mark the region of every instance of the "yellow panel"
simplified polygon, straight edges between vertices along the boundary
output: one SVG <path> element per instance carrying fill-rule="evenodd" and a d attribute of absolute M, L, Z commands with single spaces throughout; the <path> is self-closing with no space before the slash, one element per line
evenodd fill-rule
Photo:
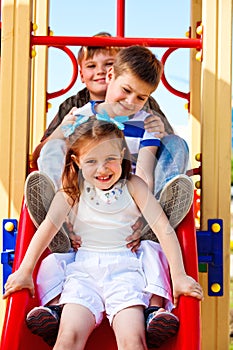
<path fill-rule="evenodd" d="M 231 50 L 232 6 L 231 0 L 206 0 L 202 2 L 202 8 L 204 32 L 204 40 L 201 103 L 202 151 L 202 229 L 207 230 L 207 220 L 210 218 L 219 218 L 223 219 L 224 225 L 224 250 L 223 254 L 224 264 L 224 297 L 209 297 L 206 295 L 205 300 L 202 304 L 202 348 L 206 350 L 227 349 L 229 341 L 229 321 L 228 317 L 229 311 L 229 252 L 230 230 L 230 171 L 231 149 Z M 201 282 L 207 289 L 207 283 L 206 276 L 201 273 Z"/>
<path fill-rule="evenodd" d="M 23 188 L 25 177 L 27 150 L 28 133 L 27 132 L 28 125 L 29 85 L 29 74 L 30 62 L 29 53 L 30 31 L 30 1 L 14 1 L 4 0 L 2 3 L 2 39 L 1 62 L 1 84 L 0 107 L 0 189 L 1 193 L 0 204 L 0 220 L 7 217 L 18 219 L 20 211 L 23 194 Z M 1 300 L 0 309 L 6 306 Z M 1 318 L 1 327 L 3 321 Z"/>
<path fill-rule="evenodd" d="M 47 80 L 47 52 L 48 50 L 46 46 L 35 46 L 36 55 L 32 62 L 33 64 L 31 84 L 32 97 L 31 101 L 30 122 L 30 138 L 29 153 L 31 153 L 39 143 L 42 136 L 44 132 L 46 124 L 46 102 Z M 39 2 L 37 1 L 35 5 L 35 11 L 33 23 L 37 24 L 37 29 L 34 33 L 34 35 L 48 35 L 48 19 L 49 9 L 48 11 L 49 4 L 48 0 L 42 0 Z"/>

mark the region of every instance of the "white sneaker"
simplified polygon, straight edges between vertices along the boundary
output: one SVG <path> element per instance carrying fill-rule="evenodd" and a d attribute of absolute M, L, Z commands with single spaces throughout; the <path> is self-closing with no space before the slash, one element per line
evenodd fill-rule
<path fill-rule="evenodd" d="M 55 194 L 55 189 L 53 183 L 47 175 L 43 173 L 38 171 L 34 171 L 28 175 L 25 184 L 25 202 L 31 219 L 35 226 L 38 228 L 45 218 Z M 71 245 L 70 240 L 65 228 L 65 224 L 64 224 L 52 240 L 49 245 L 49 249 L 53 252 L 59 252 L 57 253 L 66 252 L 70 251 Z"/>
<path fill-rule="evenodd" d="M 193 182 L 186 174 L 181 174 L 176 176 L 166 183 L 160 194 L 159 201 L 161 205 L 169 220 L 171 226 L 175 229 L 188 213 L 193 202 L 194 194 L 194 187 Z"/>

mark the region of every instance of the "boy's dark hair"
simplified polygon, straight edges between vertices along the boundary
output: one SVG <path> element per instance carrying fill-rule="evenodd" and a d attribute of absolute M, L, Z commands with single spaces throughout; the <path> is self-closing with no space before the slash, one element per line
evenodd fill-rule
<path fill-rule="evenodd" d="M 104 53 L 104 55 L 107 51 L 110 55 L 115 55 L 119 52 L 121 48 L 117 47 L 107 46 L 83 46 L 79 49 L 78 53 L 78 57 L 77 58 L 79 66 L 83 60 L 84 59 L 88 59 L 93 58 L 94 54 L 99 53 Z M 100 32 L 94 35 L 92 36 L 94 37 L 112 37 L 110 33 L 106 32 Z"/>
<path fill-rule="evenodd" d="M 138 45 L 134 45 L 129 47 L 123 48 L 117 55 L 113 65 L 114 73 L 116 78 L 121 75 L 125 72 L 129 72 L 143 81 L 151 85 L 155 91 L 159 83 L 163 70 L 163 65 L 149 49 L 143 46 Z"/>

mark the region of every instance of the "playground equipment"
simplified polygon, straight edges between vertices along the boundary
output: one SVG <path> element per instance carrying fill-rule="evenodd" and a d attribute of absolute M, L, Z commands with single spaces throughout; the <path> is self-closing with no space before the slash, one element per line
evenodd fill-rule
<path fill-rule="evenodd" d="M 25 315 L 33 306 L 38 305 L 38 300 L 30 297 L 27 291 L 20 291 L 11 296 L 8 302 L 4 326 L 2 334 L 1 346 L 1 350 L 29 350 L 33 347 L 34 350 L 46 350 L 50 348 L 43 340 L 31 333 L 27 328 L 25 322 Z M 177 336 L 159 349 L 164 350 L 171 350 L 176 349 L 183 350 L 187 349 L 194 350 L 200 349 L 200 304 L 196 299 L 189 297 L 180 297 L 179 306 L 176 312 L 180 320 L 180 328 Z M 184 261 L 188 274 L 197 279 L 197 252 L 193 214 L 192 208 L 190 212 L 178 229 L 178 235 L 183 251 L 184 257 Z M 19 225 L 18 234 L 14 264 L 14 268 L 18 267 L 26 250 L 31 238 L 35 231 L 35 227 L 32 223 L 28 214 L 26 206 L 23 203 Z M 94 331 L 87 344 L 85 350 L 117 350 L 113 332 L 105 318 L 101 325 Z M 189 261 L 190 254 L 192 257 L 192 261 Z M 27 231 L 26 235 L 23 233 Z"/>
<path fill-rule="evenodd" d="M 124 1 L 117 1 L 117 38 L 81 38 L 62 38 L 48 36 L 48 0 L 41 1 L 33 7 L 30 1 L 20 0 L 12 2 L 5 0 L 2 4 L 2 53 L 1 102 L 9 102 L 1 104 L 1 143 L 7 151 L 0 153 L 1 200 L 0 209 L 2 218 L 17 217 L 21 210 L 14 260 L 14 269 L 18 266 L 35 229 L 31 222 L 24 204 L 21 209 L 21 204 L 25 175 L 27 171 L 25 164 L 29 163 L 27 149 L 33 149 L 38 142 L 36 135 L 42 135 L 44 125 L 35 118 L 36 114 L 45 116 L 47 96 L 45 91 L 46 81 L 47 44 L 62 47 L 66 45 L 119 45 L 124 46 L 143 43 L 149 46 L 161 46 L 169 48 L 164 60 L 178 47 L 192 48 L 191 55 L 190 94 L 180 96 L 169 84 L 164 75 L 163 83 L 179 96 L 188 99 L 193 133 L 192 155 L 202 152 L 201 167 L 194 174 L 200 180 L 201 196 L 201 223 L 197 238 L 199 258 L 203 271 L 200 275 L 200 281 L 206 291 L 205 301 L 202 305 L 201 323 L 199 313 L 199 303 L 191 298 L 181 297 L 177 313 L 181 321 L 181 327 L 177 336 L 160 349 L 212 349 L 226 349 L 228 342 L 229 261 L 230 184 L 231 122 L 231 37 L 229 29 L 232 25 L 232 5 L 230 0 L 215 0 L 191 1 L 191 25 L 188 39 L 124 38 Z M 25 290 L 10 297 L 7 303 L 1 342 L 1 350 L 32 349 L 48 349 L 47 345 L 28 331 L 24 325 L 25 314 L 38 300 L 32 301 Z M 196 277 L 198 264 L 193 214 L 192 209 L 177 230 L 184 256 L 185 265 L 188 273 Z M 106 322 L 95 333 L 87 345 L 87 349 L 116 349 L 113 335 Z M 209 265 L 216 268 L 211 278 L 205 271 L 209 271 Z M 210 250 L 211 245 L 214 249 L 223 243 L 222 257 L 218 250 Z M 19 135 L 17 129 L 19 113 L 22 119 Z M 36 58 L 30 58 L 28 52 L 33 57 L 34 47 L 38 50 Z M 38 29 L 35 33 L 32 21 L 38 23 Z M 29 131 L 27 115 L 32 115 Z M 44 110 L 37 111 L 36 106 L 43 106 Z M 16 157 L 16 150 L 20 150 L 20 157 Z M 200 326 L 202 330 L 202 340 L 200 340 Z M 97 343 L 104 338 L 106 343 Z M 223 258 L 225 263 L 224 270 L 222 264 Z M 14 26 L 14 37 L 11 31 Z M 20 39 L 27 37 L 29 41 Z M 31 138 L 29 143 L 28 133 Z"/>

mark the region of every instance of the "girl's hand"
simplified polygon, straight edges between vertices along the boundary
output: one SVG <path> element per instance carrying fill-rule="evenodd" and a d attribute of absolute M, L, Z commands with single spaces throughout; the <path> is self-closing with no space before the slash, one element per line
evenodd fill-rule
<path fill-rule="evenodd" d="M 73 125 L 77 118 L 78 117 L 74 115 L 77 110 L 78 110 L 77 107 L 73 107 L 69 112 L 63 119 L 60 125 L 58 126 L 60 127 L 66 125 Z"/>
<path fill-rule="evenodd" d="M 49 139 L 60 139 L 64 140 L 67 138 L 64 136 L 64 132 L 62 130 L 62 126 L 66 126 L 73 125 L 77 118 L 74 114 L 76 112 L 77 108 L 75 107 L 73 107 L 70 111 L 63 119 L 61 123 L 54 131 L 49 137 Z"/>
<path fill-rule="evenodd" d="M 162 138 L 166 135 L 165 128 L 163 123 L 160 117 L 156 115 L 151 115 L 147 117 L 144 122 L 144 127 L 146 131 L 150 133 L 154 133 L 154 136 L 161 139 Z"/>
<path fill-rule="evenodd" d="M 178 304 L 178 299 L 180 295 L 191 296 L 196 298 L 202 301 L 204 297 L 202 288 L 198 282 L 190 276 L 186 275 L 181 275 L 181 276 L 174 278 L 172 282 L 173 282 L 173 288 L 174 306 L 176 307 Z"/>
<path fill-rule="evenodd" d="M 29 291 L 32 297 L 36 296 L 35 295 L 35 292 L 33 280 L 31 275 L 27 274 L 25 274 L 20 270 L 18 270 L 16 271 L 8 277 L 8 279 L 5 285 L 5 292 L 3 296 L 3 299 L 5 299 L 9 296 L 14 292 L 21 290 L 25 288 L 29 289 Z"/>

